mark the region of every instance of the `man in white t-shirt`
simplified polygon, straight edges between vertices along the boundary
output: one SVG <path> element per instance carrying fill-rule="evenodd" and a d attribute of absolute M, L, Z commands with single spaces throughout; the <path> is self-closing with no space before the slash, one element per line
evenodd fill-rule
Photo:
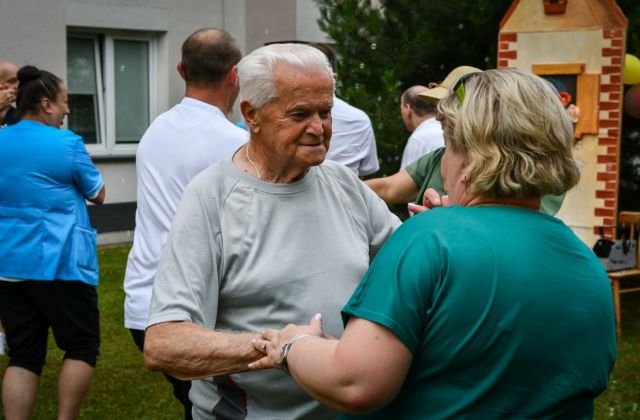
<path fill-rule="evenodd" d="M 427 90 L 424 86 L 417 85 L 409 88 L 402 94 L 400 102 L 401 114 L 404 124 L 408 131 L 412 133 L 408 140 L 403 153 L 400 169 L 401 170 L 421 157 L 439 148 L 444 147 L 444 138 L 441 125 L 436 119 L 435 105 L 428 102 L 418 96 L 418 94 Z"/>
<path fill-rule="evenodd" d="M 361 177 L 377 172 L 379 168 L 375 136 L 370 119 L 366 113 L 342 100 L 334 95 L 332 112 L 332 135 L 329 149 L 325 159 L 336 161 L 348 167 L 357 175 Z M 335 79 L 337 79 L 337 60 L 335 51 L 328 44 L 316 43 L 311 45 L 321 51 L 326 55 L 333 70 Z"/>
<path fill-rule="evenodd" d="M 128 258 L 124 282 L 125 298 L 125 327 L 129 328 L 136 344 L 142 351 L 154 280 L 161 253 L 184 189 L 194 176 L 215 162 L 233 153 L 247 141 L 249 134 L 226 119 L 239 93 L 239 88 L 236 65 L 241 58 L 241 52 L 235 40 L 223 30 L 207 28 L 195 32 L 182 44 L 182 58 L 176 69 L 186 83 L 186 94 L 181 102 L 155 119 L 145 133 L 139 144 L 136 157 L 137 187 L 136 226 L 133 245 Z M 190 382 L 167 376 L 173 386 L 174 394 L 185 407 L 185 418 L 190 419 L 192 406 L 188 396 Z"/>

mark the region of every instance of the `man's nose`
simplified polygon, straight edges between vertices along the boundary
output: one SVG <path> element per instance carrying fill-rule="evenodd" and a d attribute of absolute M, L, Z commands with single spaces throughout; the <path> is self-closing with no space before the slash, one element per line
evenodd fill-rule
<path fill-rule="evenodd" d="M 314 114 L 311 118 L 311 119 L 307 132 L 310 134 L 317 135 L 315 136 L 320 136 L 324 133 L 323 120 L 320 116 L 319 114 Z"/>

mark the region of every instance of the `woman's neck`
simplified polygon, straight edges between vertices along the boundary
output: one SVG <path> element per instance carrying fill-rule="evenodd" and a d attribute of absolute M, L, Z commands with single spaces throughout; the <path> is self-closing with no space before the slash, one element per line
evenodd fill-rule
<path fill-rule="evenodd" d="M 531 197 L 522 198 L 508 197 L 501 198 L 487 197 L 474 197 L 466 206 L 507 206 L 528 209 L 538 211 L 540 207 L 540 196 L 533 196 Z"/>

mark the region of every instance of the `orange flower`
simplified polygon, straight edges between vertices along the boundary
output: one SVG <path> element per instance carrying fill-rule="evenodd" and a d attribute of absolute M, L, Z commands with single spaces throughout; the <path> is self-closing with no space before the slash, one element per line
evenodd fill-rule
<path fill-rule="evenodd" d="M 569 92 L 565 91 L 563 91 L 559 93 L 559 95 L 560 99 L 563 105 L 563 106 L 567 107 L 573 100 L 572 96 Z"/>

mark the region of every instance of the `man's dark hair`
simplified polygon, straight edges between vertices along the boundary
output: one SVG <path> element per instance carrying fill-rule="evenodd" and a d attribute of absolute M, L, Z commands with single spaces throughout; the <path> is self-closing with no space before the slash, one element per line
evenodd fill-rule
<path fill-rule="evenodd" d="M 334 74 L 337 74 L 337 57 L 335 52 L 332 47 L 327 44 L 323 43 L 311 43 L 310 45 L 324 53 L 328 60 L 333 70 Z"/>
<path fill-rule="evenodd" d="M 428 102 L 422 99 L 417 94 L 420 93 L 421 89 L 414 86 L 407 89 L 402 95 L 401 100 L 403 104 L 408 104 L 411 108 L 418 116 L 422 117 L 428 114 L 435 112 L 435 105 Z"/>
<path fill-rule="evenodd" d="M 203 28 L 190 35 L 182 45 L 182 67 L 184 71 L 185 79 L 188 84 L 196 84 L 219 85 L 232 67 L 240 61 L 242 54 L 236 42 L 230 34 L 223 30 L 212 28 Z"/>
<path fill-rule="evenodd" d="M 61 88 L 62 80 L 53 74 L 47 71 L 38 69 L 37 67 L 28 65 L 23 67 L 18 71 L 17 75 L 19 82 L 18 92 L 16 100 L 18 112 L 21 116 L 28 112 L 38 113 L 40 109 L 41 98 L 45 97 L 55 103 Z"/>

